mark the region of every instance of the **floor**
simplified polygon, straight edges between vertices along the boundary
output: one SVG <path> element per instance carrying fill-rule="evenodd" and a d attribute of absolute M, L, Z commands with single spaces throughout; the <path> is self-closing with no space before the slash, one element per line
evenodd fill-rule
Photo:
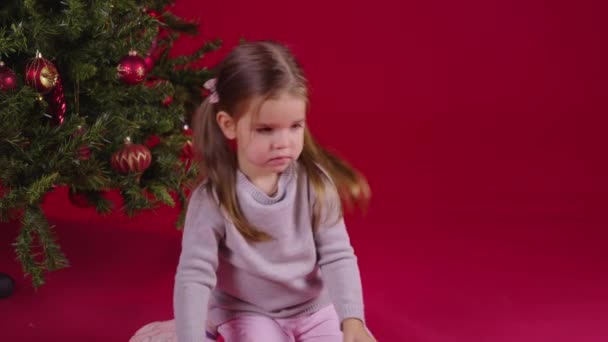
<path fill-rule="evenodd" d="M 608 252 L 605 248 L 605 225 L 567 223 L 539 224 L 489 223 L 464 224 L 440 222 L 400 225 L 397 213 L 392 217 L 374 215 L 372 210 L 367 218 L 347 217 L 362 271 L 369 327 L 380 341 L 443 342 L 533 342 L 543 341 L 596 342 L 608 340 Z M 17 232 L 16 223 L 0 225 L 0 270 L 13 276 L 18 284 L 14 295 L 0 301 L 2 341 L 127 341 L 133 332 L 147 322 L 170 319 L 173 274 L 179 251 L 180 233 L 170 226 L 176 214 L 175 209 L 165 208 L 137 217 L 132 221 L 118 214 L 105 217 L 97 216 L 92 209 L 77 208 L 68 203 L 66 189 L 59 188 L 45 199 L 45 207 L 56 230 L 61 244 L 71 263 L 71 267 L 48 275 L 46 284 L 36 292 L 22 275 L 9 245 Z"/>

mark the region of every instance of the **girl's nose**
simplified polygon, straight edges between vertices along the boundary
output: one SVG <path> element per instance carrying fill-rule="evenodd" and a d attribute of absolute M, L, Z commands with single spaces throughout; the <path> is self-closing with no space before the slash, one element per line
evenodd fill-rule
<path fill-rule="evenodd" d="M 282 149 L 288 147 L 289 139 L 288 134 L 285 132 L 280 131 L 282 132 L 277 132 L 273 143 L 273 147 L 276 149 Z"/>

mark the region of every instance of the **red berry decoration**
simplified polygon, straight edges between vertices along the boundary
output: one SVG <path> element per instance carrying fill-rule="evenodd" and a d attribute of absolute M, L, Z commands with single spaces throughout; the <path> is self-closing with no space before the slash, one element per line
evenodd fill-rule
<path fill-rule="evenodd" d="M 119 62 L 117 68 L 117 74 L 118 78 L 122 80 L 125 84 L 134 85 L 140 83 L 145 79 L 147 72 L 146 62 L 142 57 L 138 56 L 136 51 L 131 50 L 128 56 L 123 57 Z"/>
<path fill-rule="evenodd" d="M 151 165 L 151 151 L 144 145 L 132 143 L 129 137 L 126 137 L 123 147 L 114 153 L 111 158 L 111 165 L 113 169 L 124 174 L 133 173 L 141 174 Z"/>
<path fill-rule="evenodd" d="M 9 91 L 15 89 L 17 84 L 17 78 L 16 74 L 1 61 L 0 62 L 0 91 Z"/>
<path fill-rule="evenodd" d="M 37 90 L 40 94 L 44 95 L 52 91 L 57 84 L 59 77 L 59 73 L 53 63 L 42 57 L 42 55 L 38 52 L 35 57 L 27 63 L 25 70 L 25 80 L 27 85 Z"/>

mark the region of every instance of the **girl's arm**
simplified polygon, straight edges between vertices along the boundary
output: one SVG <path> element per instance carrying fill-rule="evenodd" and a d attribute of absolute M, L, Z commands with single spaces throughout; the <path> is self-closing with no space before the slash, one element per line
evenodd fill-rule
<path fill-rule="evenodd" d="M 211 291 L 216 285 L 216 272 L 218 264 L 218 245 L 223 235 L 223 221 L 218 208 L 213 199 L 203 187 L 198 187 L 193 192 L 188 205 L 182 241 L 182 248 L 175 278 L 174 295 L 174 311 L 178 342 L 199 342 L 204 340 L 208 303 Z"/>
<path fill-rule="evenodd" d="M 328 186 L 326 193 L 327 199 L 325 208 L 323 208 L 319 226 L 315 231 L 315 239 L 319 264 L 324 282 L 326 285 L 341 322 L 348 318 L 353 318 L 364 322 L 364 308 L 361 279 L 356 257 L 347 232 L 344 220 L 341 216 L 339 198 L 334 188 Z"/>

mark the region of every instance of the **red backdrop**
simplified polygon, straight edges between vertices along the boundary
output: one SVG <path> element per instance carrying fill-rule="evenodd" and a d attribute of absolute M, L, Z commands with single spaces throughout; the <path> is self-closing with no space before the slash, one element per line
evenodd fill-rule
<path fill-rule="evenodd" d="M 608 124 L 608 45 L 607 4 L 597 1 L 450 1 L 446 0 L 353 2 L 341 1 L 211 1 L 177 0 L 174 10 L 178 15 L 201 21 L 202 36 L 180 41 L 174 53 L 191 52 L 206 39 L 223 38 L 225 48 L 208 56 L 206 63 L 213 66 L 240 39 L 275 39 L 290 45 L 306 69 L 312 88 L 311 126 L 321 142 L 338 150 L 369 177 L 374 195 L 368 217 L 349 216 L 349 227 L 360 259 L 370 326 L 381 341 L 446 342 L 458 341 L 583 342 L 605 341 L 608 334 L 608 263 L 607 238 L 608 172 L 606 128 Z M 143 323 L 171 318 L 171 290 L 180 237 L 172 228 L 175 210 L 163 210 L 129 221 L 118 215 L 101 219 L 90 209 L 76 209 L 69 204 L 65 189 L 50 195 L 44 205 L 73 267 L 49 275 L 47 284 L 36 293 L 29 288 L 29 279 L 20 279 L 19 267 L 10 248 L 0 248 L 0 269 L 18 278 L 16 295 L 0 304 L 0 312 L 10 312 L 0 320 L 0 339 L 6 335 L 11 341 L 28 341 L 42 335 L 48 340 L 124 341 Z M 2 246 L 9 246 L 17 232 L 15 227 L 0 229 Z"/>
<path fill-rule="evenodd" d="M 557 339 L 559 335 L 570 341 L 607 335 L 593 324 L 608 313 L 583 303 L 607 303 L 604 292 L 608 254 L 605 250 L 608 196 L 608 144 L 605 132 L 608 122 L 608 46 L 607 4 L 596 1 L 448 1 L 444 0 L 355 2 L 339 1 L 236 1 L 205 2 L 178 0 L 175 11 L 185 17 L 200 18 L 203 37 L 183 41 L 177 51 L 189 51 L 205 38 L 223 38 L 226 49 L 210 57 L 211 65 L 240 39 L 277 39 L 290 45 L 304 65 L 312 86 L 311 122 L 318 139 L 340 151 L 369 177 L 375 194 L 368 220 L 350 220 L 368 287 L 372 323 L 384 324 L 379 333 L 391 340 L 447 341 L 452 340 L 484 340 L 479 323 L 500 327 L 484 336 L 490 340 Z"/>
<path fill-rule="evenodd" d="M 211 65 L 242 37 L 246 39 L 277 39 L 290 45 L 304 65 L 312 86 L 312 126 L 320 140 L 338 149 L 369 176 L 375 191 L 374 213 L 401 222 L 530 222 L 547 221 L 597 223 L 606 222 L 602 210 L 607 205 L 608 173 L 605 131 L 608 121 L 608 45 L 604 43 L 608 30 L 605 20 L 608 6 L 595 2 L 517 0 L 505 2 L 485 1 L 383 1 L 374 2 L 310 1 L 294 4 L 278 1 L 200 1 L 178 0 L 174 11 L 183 16 L 201 20 L 202 36 L 177 45 L 177 53 L 190 51 L 205 38 L 223 38 L 225 49 L 208 59 Z"/>

